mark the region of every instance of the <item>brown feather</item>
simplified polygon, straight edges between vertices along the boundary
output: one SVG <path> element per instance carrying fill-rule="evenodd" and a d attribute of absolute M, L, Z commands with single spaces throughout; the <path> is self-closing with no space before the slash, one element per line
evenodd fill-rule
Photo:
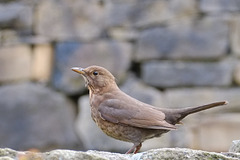
<path fill-rule="evenodd" d="M 172 130 L 176 129 L 175 125 L 188 115 L 197 112 L 214 107 L 226 104 L 228 103 L 226 101 L 220 102 L 194 107 L 180 109 L 158 108 L 139 101 L 129 96 L 120 90 L 117 85 L 114 77 L 109 71 L 102 67 L 96 66 L 91 66 L 86 68 L 81 68 L 73 67 L 72 70 L 82 75 L 85 80 L 89 90 L 91 111 L 91 115 L 95 123 L 101 128 L 103 132 L 112 137 L 121 140 L 131 142 L 134 144 L 132 148 L 131 147 L 127 153 L 133 152 L 136 153 L 141 147 L 142 142 L 148 139 L 161 136 L 162 134 Z"/>
<path fill-rule="evenodd" d="M 109 99 L 107 100 L 102 102 L 99 107 L 98 110 L 102 118 L 109 121 L 113 123 L 120 123 L 136 127 L 154 129 L 160 129 L 173 130 L 177 128 L 174 125 L 170 124 L 165 121 L 165 114 L 162 112 L 148 105 L 136 100 L 123 95 L 122 93 L 122 96 L 120 100 L 118 99 Z M 121 99 L 124 98 L 124 101 L 122 100 Z"/>

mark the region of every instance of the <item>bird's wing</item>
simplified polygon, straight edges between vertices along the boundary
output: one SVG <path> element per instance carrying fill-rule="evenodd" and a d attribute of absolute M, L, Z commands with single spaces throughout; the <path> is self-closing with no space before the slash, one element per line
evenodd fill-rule
<path fill-rule="evenodd" d="M 170 124 L 165 121 L 165 114 L 162 112 L 152 107 L 146 106 L 146 104 L 142 103 L 129 103 L 126 101 L 124 101 L 116 99 L 108 99 L 100 104 L 98 110 L 102 119 L 109 121 L 113 123 L 120 123 L 132 126 L 141 128 L 156 129 L 160 129 L 173 130 L 177 128 L 174 125 Z"/>

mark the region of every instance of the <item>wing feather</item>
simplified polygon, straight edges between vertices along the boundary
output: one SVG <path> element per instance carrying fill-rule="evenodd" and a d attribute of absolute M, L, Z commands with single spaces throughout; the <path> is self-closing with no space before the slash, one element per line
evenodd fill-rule
<path fill-rule="evenodd" d="M 109 121 L 113 123 L 120 123 L 136 127 L 152 129 L 160 129 L 173 130 L 177 128 L 174 125 L 170 124 L 165 121 L 165 114 L 159 110 L 155 109 L 155 108 L 143 103 L 135 102 L 128 103 L 127 101 L 123 101 L 116 99 L 109 99 L 101 103 L 98 109 L 99 112 L 101 117 L 105 120 Z"/>

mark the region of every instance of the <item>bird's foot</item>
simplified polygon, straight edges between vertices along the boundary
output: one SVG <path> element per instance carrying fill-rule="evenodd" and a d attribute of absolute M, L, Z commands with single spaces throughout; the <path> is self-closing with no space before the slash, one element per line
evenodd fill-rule
<path fill-rule="evenodd" d="M 142 146 L 142 143 L 137 143 L 139 144 L 135 144 L 124 154 L 129 154 L 133 152 L 133 154 L 135 154 L 139 151 Z"/>

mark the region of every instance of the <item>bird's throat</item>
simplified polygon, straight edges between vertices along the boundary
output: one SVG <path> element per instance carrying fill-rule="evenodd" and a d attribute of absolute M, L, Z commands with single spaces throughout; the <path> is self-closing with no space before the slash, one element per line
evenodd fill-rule
<path fill-rule="evenodd" d="M 85 87 L 88 87 L 89 85 L 89 80 L 85 77 L 87 76 L 83 75 L 82 76 L 84 79 L 85 83 Z"/>

